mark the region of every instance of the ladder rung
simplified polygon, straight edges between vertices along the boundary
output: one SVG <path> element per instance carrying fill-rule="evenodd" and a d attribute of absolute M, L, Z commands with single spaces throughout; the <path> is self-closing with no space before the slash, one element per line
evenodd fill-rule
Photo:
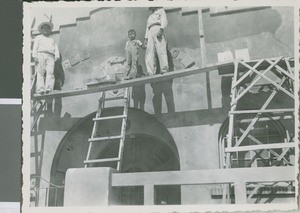
<path fill-rule="evenodd" d="M 30 153 L 30 157 L 34 157 L 41 156 L 43 154 L 40 152 L 36 152 L 34 153 Z"/>
<path fill-rule="evenodd" d="M 128 117 L 125 115 L 119 115 L 117 116 L 109 116 L 97 118 L 93 118 L 93 121 L 99 121 L 103 120 L 118 119 L 124 118 Z"/>
<path fill-rule="evenodd" d="M 100 99 L 100 101 L 105 101 L 116 100 L 125 99 L 126 101 L 126 97 L 122 96 L 117 96 L 119 97 L 112 97 L 108 98 Z"/>
<path fill-rule="evenodd" d="M 84 164 L 97 163 L 109 162 L 120 161 L 120 158 L 109 158 L 105 159 L 100 159 L 90 160 L 86 160 L 85 159 Z"/>
<path fill-rule="evenodd" d="M 36 136 L 44 134 L 46 132 L 39 130 L 41 131 L 37 131 L 31 132 L 30 136 Z"/>
<path fill-rule="evenodd" d="M 116 136 L 103 137 L 91 138 L 87 141 L 90 142 L 100 141 L 107 140 L 120 139 L 124 136 L 120 135 L 118 135 Z"/>

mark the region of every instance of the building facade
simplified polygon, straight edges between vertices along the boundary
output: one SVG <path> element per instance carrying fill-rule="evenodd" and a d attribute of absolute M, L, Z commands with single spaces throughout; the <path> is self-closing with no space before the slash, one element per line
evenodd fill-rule
<path fill-rule="evenodd" d="M 145 106 L 144 110 L 134 108 L 132 97 L 128 114 L 123 161 L 122 173 L 158 172 L 167 171 L 214 170 L 226 168 L 225 149 L 231 124 L 234 126 L 232 132 L 233 143 L 243 135 L 238 129 L 245 131 L 257 114 L 237 115 L 234 125 L 230 121 L 230 111 L 232 111 L 232 84 L 235 71 L 233 59 L 242 59 L 249 61 L 248 65 L 262 72 L 268 68 L 273 61 L 278 63 L 265 75 L 293 95 L 293 84 L 289 81 L 282 81 L 283 75 L 280 69 L 292 70 L 294 50 L 294 22 L 292 7 L 262 7 L 256 8 L 217 9 L 213 8 L 200 9 L 196 8 L 166 8 L 168 23 L 166 30 L 171 63 L 174 71 L 219 65 L 211 71 L 144 85 L 137 90 L 145 90 Z M 32 188 L 40 190 L 32 190 L 32 206 L 61 206 L 64 202 L 64 188 L 67 170 L 71 168 L 83 168 L 88 148 L 88 140 L 91 135 L 95 114 L 100 96 L 99 92 L 89 94 L 52 99 L 55 103 L 62 103 L 61 113 L 54 115 L 46 111 L 39 119 L 32 135 L 31 160 Z M 92 11 L 89 17 L 78 18 L 74 24 L 61 26 L 58 32 L 53 32 L 62 56 L 65 76 L 65 83 L 61 92 L 79 90 L 85 87 L 91 80 L 105 76 L 114 76 L 124 68 L 124 51 L 128 30 L 132 28 L 136 30 L 138 39 L 143 41 L 148 17 L 150 13 L 146 8 L 101 8 Z M 160 185 L 155 188 L 154 204 L 221 204 L 224 188 L 221 183 L 213 183 L 202 185 Z M 284 141 L 291 142 L 295 134 L 293 112 L 275 112 L 262 113 L 260 122 L 255 123 L 248 134 L 242 141 L 245 146 L 253 145 L 253 137 L 265 144 L 276 144 Z M 250 110 L 261 109 L 275 90 L 279 90 L 269 102 L 266 109 L 281 109 L 294 108 L 294 100 L 275 85 L 262 78 L 238 101 L 235 110 Z M 259 167 L 281 167 L 292 166 L 294 154 L 293 148 L 286 151 L 281 147 L 271 151 L 267 149 L 234 152 L 230 158 L 230 168 Z M 294 202 L 295 197 L 294 186 L 288 181 L 274 189 L 269 184 L 263 185 L 247 203 L 278 202 Z M 145 204 L 143 186 L 125 186 L 118 189 L 116 204 L 131 205 L 141 205 Z M 94 158 L 114 157 L 118 150 L 118 140 L 96 144 L 92 153 Z M 121 127 L 119 121 L 106 121 L 99 124 L 99 134 L 105 136 L 116 135 Z M 106 105 L 102 113 L 108 116 L 123 113 L 118 101 Z M 258 78 L 251 74 L 244 80 L 239 88 L 239 94 Z M 139 49 L 139 63 L 145 71 L 145 50 Z M 93 167 L 109 167 L 116 168 L 116 163 L 93 164 Z M 122 89 L 112 92 L 107 92 L 107 96 L 114 97 L 122 93 Z M 247 188 L 249 196 L 255 187 L 248 183 Z M 234 203 L 233 193 L 229 190 L 230 203 Z M 240 64 L 237 70 L 248 68 Z M 266 61 L 257 64 L 261 59 Z"/>

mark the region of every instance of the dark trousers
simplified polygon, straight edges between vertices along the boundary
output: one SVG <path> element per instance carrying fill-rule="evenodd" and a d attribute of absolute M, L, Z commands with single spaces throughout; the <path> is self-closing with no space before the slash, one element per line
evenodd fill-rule
<path fill-rule="evenodd" d="M 176 112 L 175 111 L 174 97 L 173 94 L 172 85 L 173 81 L 172 80 L 168 81 L 156 82 L 151 84 L 153 91 L 154 95 L 152 100 L 153 102 L 154 110 L 155 114 L 161 114 L 162 108 L 162 95 L 163 93 L 166 101 L 166 102 L 168 113 Z"/>

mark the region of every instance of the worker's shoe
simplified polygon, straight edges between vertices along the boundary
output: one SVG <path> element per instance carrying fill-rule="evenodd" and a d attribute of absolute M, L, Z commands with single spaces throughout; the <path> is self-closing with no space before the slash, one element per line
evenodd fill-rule
<path fill-rule="evenodd" d="M 123 79 L 125 80 L 130 80 L 134 78 L 132 77 L 130 77 L 128 76 Z"/>
<path fill-rule="evenodd" d="M 44 95 L 45 93 L 45 91 L 41 90 L 42 91 L 38 91 L 39 96 L 40 95 Z"/>

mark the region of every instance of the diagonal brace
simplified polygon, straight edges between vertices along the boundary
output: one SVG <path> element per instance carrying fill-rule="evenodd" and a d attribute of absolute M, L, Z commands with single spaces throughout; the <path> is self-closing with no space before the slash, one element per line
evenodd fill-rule
<path fill-rule="evenodd" d="M 250 69 L 258 75 L 266 80 L 272 84 L 283 92 L 289 96 L 294 99 L 294 95 L 286 90 L 282 87 L 280 86 L 275 82 L 269 78 L 264 75 L 266 74 L 261 73 L 252 67 L 245 63 L 244 64 L 241 60 L 240 64 L 241 63 L 245 66 Z"/>
<path fill-rule="evenodd" d="M 231 107 L 234 104 L 249 91 L 261 78 L 259 75 L 257 78 L 253 80 L 249 86 L 240 94 L 231 102 Z M 264 74 L 265 74 L 273 68 L 281 59 L 282 58 L 279 58 L 275 60 L 263 73 Z"/>
<path fill-rule="evenodd" d="M 233 86 L 233 88 L 237 87 L 245 78 L 249 76 L 252 72 L 253 71 L 249 70 L 239 79 L 238 80 Z M 264 60 L 261 60 L 257 62 L 254 66 L 255 70 Z"/>
<path fill-rule="evenodd" d="M 236 147 L 240 145 L 245 138 L 249 133 L 251 129 L 259 119 L 259 118 L 261 115 L 261 113 L 258 113 L 255 117 L 251 122 L 245 131 L 239 139 L 235 146 L 236 146 Z M 274 97 L 277 93 L 279 91 L 274 90 L 268 98 L 264 104 L 261 108 L 260 110 L 265 110 Z M 286 78 L 287 77 L 283 77 L 283 79 L 281 81 L 279 85 L 281 85 L 285 82 Z"/>
<path fill-rule="evenodd" d="M 248 135 L 248 138 L 254 142 L 260 145 L 265 144 L 263 143 L 256 138 L 251 135 Z M 270 153 L 277 157 L 281 156 L 276 152 L 275 151 L 270 149 L 270 151 L 269 149 Z M 291 162 L 290 162 L 283 157 L 283 159 L 287 164 L 291 164 Z M 240 128 L 239 127 L 239 131 L 242 133 L 244 133 L 244 130 Z"/>

